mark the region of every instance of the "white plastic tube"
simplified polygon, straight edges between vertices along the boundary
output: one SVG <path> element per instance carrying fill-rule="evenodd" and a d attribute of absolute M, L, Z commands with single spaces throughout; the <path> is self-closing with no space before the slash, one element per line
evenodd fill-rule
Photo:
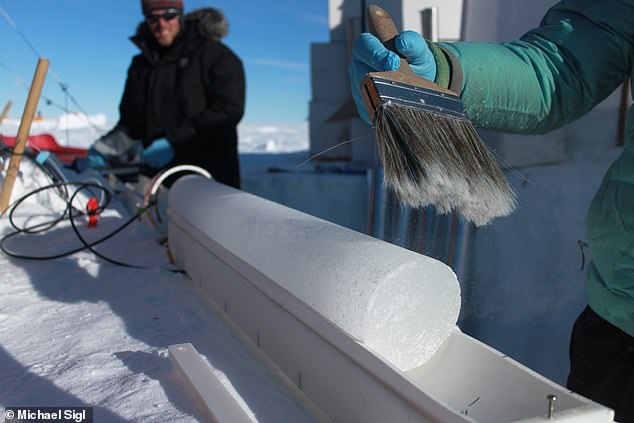
<path fill-rule="evenodd" d="M 169 191 L 169 211 L 171 218 L 184 222 L 217 244 L 309 306 L 355 339 L 402 371 L 410 370 L 427 362 L 449 336 L 456 323 L 460 307 L 460 289 L 456 277 L 449 267 L 439 261 L 345 228 L 201 177 L 186 177 L 179 180 Z M 175 252 L 178 261 L 187 260 Z"/>

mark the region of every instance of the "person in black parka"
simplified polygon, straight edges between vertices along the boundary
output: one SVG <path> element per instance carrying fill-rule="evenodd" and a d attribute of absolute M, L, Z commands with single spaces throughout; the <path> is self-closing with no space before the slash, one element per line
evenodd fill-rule
<path fill-rule="evenodd" d="M 184 15 L 182 0 L 141 0 L 145 21 L 140 24 L 131 40 L 142 52 L 132 59 L 120 105 L 120 120 L 108 137 L 120 131 L 131 139 L 142 141 L 143 149 L 140 155 L 142 163 L 154 171 L 180 164 L 192 164 L 207 169 L 217 181 L 237 188 L 241 187 L 237 145 L 237 126 L 244 113 L 245 95 L 245 78 L 241 59 L 219 40 L 227 34 L 227 23 L 222 13 L 214 8 L 203 8 Z M 97 141 L 89 154 L 104 154 Z"/>

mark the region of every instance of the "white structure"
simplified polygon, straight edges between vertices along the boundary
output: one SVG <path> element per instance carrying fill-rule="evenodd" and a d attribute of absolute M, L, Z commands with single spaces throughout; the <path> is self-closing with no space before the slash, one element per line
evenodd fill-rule
<path fill-rule="evenodd" d="M 445 265 L 407 250 L 368 237 L 280 205 L 196 176 L 182 178 L 169 190 L 169 246 L 178 265 L 185 269 L 196 287 L 231 320 L 329 420 L 336 422 L 547 422 L 550 416 L 561 422 L 612 422 L 612 411 L 576 395 L 521 366 L 508 357 L 454 329 L 457 295 L 455 276 Z M 213 377 L 207 383 L 200 377 L 207 372 L 196 354 L 175 360 L 194 386 L 204 391 L 198 393 L 207 405 L 222 404 L 222 395 L 204 390 L 222 388 Z"/>

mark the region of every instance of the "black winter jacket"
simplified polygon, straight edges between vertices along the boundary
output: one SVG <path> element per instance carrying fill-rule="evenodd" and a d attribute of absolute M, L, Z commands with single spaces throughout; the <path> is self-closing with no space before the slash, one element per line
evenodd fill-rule
<path fill-rule="evenodd" d="M 157 44 L 144 22 L 140 24 L 135 35 L 130 39 L 141 49 L 141 54 L 134 57 L 129 68 L 124 92 L 120 106 L 120 120 L 116 128 L 124 131 L 132 138 L 141 140 L 146 147 L 155 139 L 166 137 L 174 147 L 176 158 L 168 165 L 187 164 L 198 165 L 208 170 L 217 181 L 239 188 L 240 180 L 237 145 L 237 125 L 243 116 L 245 99 L 245 77 L 241 61 L 228 47 L 218 41 L 214 33 L 213 22 L 205 18 L 204 9 L 185 16 L 182 23 L 183 27 L 173 45 L 166 49 Z"/>

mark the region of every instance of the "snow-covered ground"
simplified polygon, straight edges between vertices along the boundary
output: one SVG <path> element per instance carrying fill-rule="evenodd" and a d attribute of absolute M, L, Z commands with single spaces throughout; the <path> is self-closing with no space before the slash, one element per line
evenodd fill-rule
<path fill-rule="evenodd" d="M 123 232 L 96 248 L 108 257 L 142 268 L 128 268 L 108 263 L 85 251 L 54 260 L 35 260 L 15 259 L 0 253 L 0 365 L 0 408 L 20 406 L 59 407 L 93 407 L 94 422 L 175 422 L 204 421 L 205 413 L 169 360 L 167 346 L 190 342 L 207 360 L 247 413 L 262 422 L 310 422 L 316 420 L 300 393 L 263 360 L 259 351 L 228 326 L 221 313 L 208 305 L 188 283 L 187 277 L 170 271 L 166 249 L 159 241 L 165 236 L 145 220 L 135 222 Z M 15 253 L 31 256 L 52 255 L 75 248 L 80 244 L 66 222 L 42 234 L 21 235 L 6 242 L 5 246 Z M 242 128 L 247 150 L 282 151 L 302 150 L 306 125 L 286 126 L 247 126 Z M 59 213 L 64 205 L 51 191 L 31 199 L 15 212 L 19 224 Z M 69 128 L 46 121 L 34 122 L 32 133 L 50 131 L 63 143 L 65 132 L 70 135 L 69 145 L 86 146 L 101 132 L 85 124 Z M 84 222 L 79 224 L 85 238 L 95 239 L 121 225 L 131 214 L 116 197 L 101 218 L 97 229 L 87 229 Z M 24 160 L 15 186 L 13 199 L 48 182 L 45 175 Z M 0 218 L 0 235 L 13 232 L 8 217 Z M 92 180 L 95 175 L 73 175 L 78 180 Z M 11 122 L 1 131 L 11 136 Z"/>
<path fill-rule="evenodd" d="M 239 136 L 239 153 L 288 153 L 308 150 L 308 123 L 303 121 L 298 123 L 266 124 L 242 123 L 238 126 Z M 76 113 L 64 114 L 57 117 L 35 119 L 32 124 L 30 134 L 36 134 L 46 132 L 53 134 L 60 145 L 76 147 L 88 147 L 98 138 L 112 128 L 114 123 L 108 122 L 105 115 L 99 114 L 88 116 Z M 0 127 L 0 134 L 9 135 L 16 135 L 19 125 L 19 120 L 9 118 L 4 121 Z"/>
<path fill-rule="evenodd" d="M 254 153 L 294 153 L 308 150 L 308 122 L 301 122 L 299 123 L 289 123 L 274 125 L 271 124 L 263 125 L 244 123 L 239 125 L 238 129 L 239 135 L 239 151 L 241 154 Z"/>

